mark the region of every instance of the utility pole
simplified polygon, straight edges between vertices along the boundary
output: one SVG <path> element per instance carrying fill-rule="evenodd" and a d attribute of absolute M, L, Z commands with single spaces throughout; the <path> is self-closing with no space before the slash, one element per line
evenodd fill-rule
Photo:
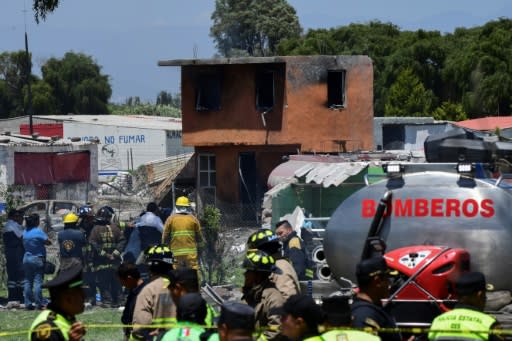
<path fill-rule="evenodd" d="M 28 48 L 28 39 L 26 21 L 26 14 L 27 10 L 24 8 L 23 12 L 24 12 L 25 35 L 24 37 L 25 39 L 26 64 L 25 71 L 26 72 L 25 76 L 25 80 L 27 85 L 28 97 L 27 112 L 29 116 L 29 129 L 30 135 L 33 135 L 33 121 L 32 117 L 33 113 L 32 100 L 32 96 L 30 80 L 31 72 L 31 62 L 29 53 Z"/>

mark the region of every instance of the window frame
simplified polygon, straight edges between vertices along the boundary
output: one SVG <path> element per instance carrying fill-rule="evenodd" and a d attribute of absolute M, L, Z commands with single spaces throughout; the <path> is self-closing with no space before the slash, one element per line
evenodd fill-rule
<path fill-rule="evenodd" d="M 198 163 L 197 167 L 198 175 L 198 188 L 216 188 L 216 159 L 216 155 L 212 153 L 202 153 L 198 154 Z M 205 170 L 201 169 L 201 158 L 203 157 L 207 157 L 207 169 Z M 202 184 L 201 179 L 201 174 L 203 174 L 206 173 L 207 175 L 208 183 L 205 185 Z M 214 158 L 215 162 L 215 168 L 211 170 L 211 158 Z M 211 179 L 212 174 L 215 178 L 215 183 L 213 186 L 212 183 L 212 177 Z"/>
<path fill-rule="evenodd" d="M 346 93 L 346 82 L 347 70 L 343 69 L 328 69 L 327 72 L 327 106 L 332 109 L 337 109 L 346 108 L 347 104 Z M 335 74 L 340 74 L 341 76 L 337 75 L 338 79 L 333 78 Z M 341 92 L 341 94 L 336 94 L 337 92 Z"/>

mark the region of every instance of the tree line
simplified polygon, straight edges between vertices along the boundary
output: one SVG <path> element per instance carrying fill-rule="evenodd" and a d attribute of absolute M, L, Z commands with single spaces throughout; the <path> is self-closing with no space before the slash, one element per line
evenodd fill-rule
<path fill-rule="evenodd" d="M 432 116 L 437 119 L 459 120 L 496 115 L 511 115 L 512 109 L 512 19 L 502 18 L 474 28 L 458 28 L 452 33 L 422 30 L 406 31 L 393 24 L 378 21 L 321 29 L 311 29 L 304 33 L 295 10 L 286 0 L 216 0 L 210 32 L 220 56 L 227 57 L 248 56 L 301 55 L 368 55 L 374 62 L 374 112 L 376 116 Z M 59 0 L 33 0 L 33 7 L 36 20 L 43 19 L 58 6 Z M 3 85 L 0 78 L 0 104 Z M 91 99 L 87 98 L 85 102 L 90 103 Z"/>
<path fill-rule="evenodd" d="M 295 10 L 284 0 L 216 0 L 216 6 L 212 18 L 213 23 L 210 32 L 219 53 L 224 57 L 241 56 L 304 55 L 368 55 L 374 62 L 374 111 L 376 116 L 432 116 L 437 119 L 459 120 L 496 115 L 510 115 L 512 110 L 512 20 L 504 18 L 489 22 L 482 26 L 470 28 L 458 28 L 452 33 L 443 34 L 438 31 L 402 31 L 395 24 L 377 21 L 322 29 L 311 29 L 303 34 Z M 259 6 L 263 6 L 264 11 L 258 11 Z"/>

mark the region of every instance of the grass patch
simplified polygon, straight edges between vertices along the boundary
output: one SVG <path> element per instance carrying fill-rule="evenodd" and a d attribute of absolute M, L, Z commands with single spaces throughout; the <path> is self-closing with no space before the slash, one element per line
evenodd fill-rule
<path fill-rule="evenodd" d="M 108 325 L 120 325 L 121 312 L 116 309 L 92 308 L 85 311 L 76 318 L 85 324 L 87 329 L 86 340 L 108 340 L 112 341 L 123 340 L 123 334 L 120 326 L 110 327 Z M 26 341 L 29 328 L 35 318 L 39 312 L 35 311 L 14 310 L 0 311 L 0 341 L 16 341 L 21 340 Z M 4 333 L 11 334 L 5 336 Z"/>

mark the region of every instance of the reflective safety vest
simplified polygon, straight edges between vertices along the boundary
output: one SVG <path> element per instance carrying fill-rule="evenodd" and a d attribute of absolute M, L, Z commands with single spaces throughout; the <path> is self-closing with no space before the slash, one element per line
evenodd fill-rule
<path fill-rule="evenodd" d="M 212 327 L 216 326 L 218 318 L 219 318 L 219 313 L 209 304 L 206 305 L 207 309 L 207 314 L 205 320 L 205 325 L 208 327 Z"/>
<path fill-rule="evenodd" d="M 460 308 L 456 308 L 437 317 L 432 323 L 429 334 L 428 333 L 429 340 L 440 340 L 445 338 L 449 338 L 453 339 L 460 338 L 475 340 L 488 340 L 491 327 L 496 321 L 496 319 L 484 313 L 475 310 Z"/>
<path fill-rule="evenodd" d="M 319 340 L 330 341 L 351 341 L 355 340 L 359 341 L 377 341 L 381 340 L 380 337 L 369 333 L 357 330 L 347 330 L 340 329 L 338 330 L 331 330 L 322 334 L 319 338 Z"/>
<path fill-rule="evenodd" d="M 35 333 L 35 338 L 39 340 L 44 340 L 49 338 L 52 333 L 59 332 L 61 333 L 64 340 L 69 340 L 68 332 L 70 331 L 72 323 L 63 316 L 52 311 L 48 309 L 40 313 L 33 322 L 29 331 L 28 336 L 28 340 L 31 341 L 32 339 L 32 334 Z M 51 330 L 56 327 L 60 330 Z"/>
<path fill-rule="evenodd" d="M 157 338 L 157 341 L 173 341 L 177 340 L 184 341 L 199 341 L 201 334 L 205 332 L 205 329 L 196 324 L 190 323 L 186 323 L 180 322 L 177 327 L 175 327 L 165 333 L 161 337 Z"/>

